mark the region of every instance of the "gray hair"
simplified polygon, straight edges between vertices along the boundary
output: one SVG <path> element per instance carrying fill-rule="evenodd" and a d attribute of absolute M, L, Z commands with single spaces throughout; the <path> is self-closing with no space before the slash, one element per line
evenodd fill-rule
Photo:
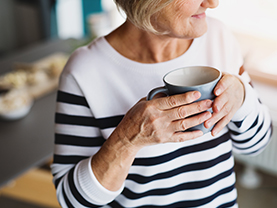
<path fill-rule="evenodd" d="M 156 14 L 172 2 L 175 0 L 114 0 L 118 8 L 120 8 L 124 11 L 126 15 L 128 20 L 134 24 L 136 26 L 147 31 L 154 32 L 152 33 L 159 34 L 163 34 L 159 32 L 152 26 L 151 19 L 152 18 L 154 14 Z"/>

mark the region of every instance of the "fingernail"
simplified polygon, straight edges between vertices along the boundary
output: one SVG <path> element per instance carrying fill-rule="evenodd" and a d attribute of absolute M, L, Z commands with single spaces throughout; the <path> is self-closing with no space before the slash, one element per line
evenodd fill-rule
<path fill-rule="evenodd" d="M 212 117 L 212 114 L 211 113 L 207 113 L 206 118 L 207 116 L 207 120 L 208 119 Z"/>
<path fill-rule="evenodd" d="M 199 98 L 201 95 L 199 91 L 195 91 L 193 94 L 193 95 L 195 98 Z"/>
<path fill-rule="evenodd" d="M 215 91 L 215 95 L 217 96 L 221 94 L 222 90 L 220 88 Z"/>
<path fill-rule="evenodd" d="M 206 128 L 210 128 L 211 126 L 211 121 L 206 121 L 205 125 L 206 123 L 205 127 L 206 125 Z"/>
<path fill-rule="evenodd" d="M 206 101 L 206 106 L 209 108 L 213 107 L 212 106 L 212 102 L 213 101 L 210 100 Z"/>
<path fill-rule="evenodd" d="M 199 137 L 203 135 L 203 132 L 201 131 L 197 131 L 196 134 L 197 137 Z"/>
<path fill-rule="evenodd" d="M 218 132 L 217 130 L 213 130 L 212 132 L 214 137 L 215 136 L 219 133 Z"/>

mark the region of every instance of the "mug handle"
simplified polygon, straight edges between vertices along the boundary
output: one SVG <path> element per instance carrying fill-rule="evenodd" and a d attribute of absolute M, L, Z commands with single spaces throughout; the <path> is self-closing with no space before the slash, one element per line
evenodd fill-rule
<path fill-rule="evenodd" d="M 152 100 L 155 95 L 159 93 L 162 93 L 168 96 L 169 95 L 168 90 L 165 86 L 164 87 L 160 87 L 152 89 L 148 94 L 146 99 L 148 100 L 146 101 Z"/>

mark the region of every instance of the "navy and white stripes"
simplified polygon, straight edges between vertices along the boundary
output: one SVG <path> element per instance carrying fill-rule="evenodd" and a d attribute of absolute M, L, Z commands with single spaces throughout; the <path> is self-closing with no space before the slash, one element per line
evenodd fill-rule
<path fill-rule="evenodd" d="M 269 112 L 267 107 L 263 105 L 258 99 L 254 100 L 253 98 L 250 103 L 249 99 L 246 104 L 254 106 L 251 111 L 248 112 L 243 120 L 234 121 L 229 123 L 228 126 L 233 143 L 233 148 L 236 153 L 240 154 L 249 155 L 253 155 L 257 154 L 264 149 L 270 140 L 272 133 L 272 125 Z M 246 91 L 250 91 L 252 87 L 248 84 L 245 85 Z M 255 94 L 255 90 L 251 93 Z"/>
<path fill-rule="evenodd" d="M 223 207 L 235 206 L 236 202 L 236 197 L 234 184 L 233 161 L 230 145 L 230 133 L 234 141 L 233 146 L 238 150 L 242 150 L 246 151 L 258 145 L 271 133 L 262 126 L 268 126 L 263 124 L 265 120 L 259 122 L 259 117 L 264 118 L 261 111 L 261 115 L 257 115 L 253 122 L 246 127 L 242 121 L 233 123 L 231 133 L 225 132 L 216 138 L 208 139 L 207 141 L 177 148 L 166 154 L 148 157 L 139 157 L 135 159 L 125 183 L 125 187 L 122 193 L 110 205 L 114 207 L 201 207 L 211 203 L 218 198 L 225 195 L 233 195 L 232 200 L 228 202 L 219 205 Z M 84 136 L 84 132 L 85 128 L 92 128 L 104 130 L 107 128 L 116 127 L 122 118 L 122 116 L 113 116 L 109 118 L 94 118 L 91 114 L 78 116 L 74 113 L 70 115 L 65 114 L 66 108 L 70 105 L 89 108 L 84 97 L 58 91 L 58 108 L 64 109 L 63 114 L 59 109 L 56 115 L 56 122 L 58 131 L 55 135 L 56 147 L 54 158 L 53 170 L 56 187 L 60 186 L 60 201 L 64 201 L 67 207 L 76 207 L 76 203 L 80 203 L 79 207 L 99 207 L 99 204 L 94 204 L 84 199 L 77 188 L 74 179 L 74 174 L 76 166 L 79 162 L 88 158 L 99 149 L 106 139 L 95 132 L 95 136 Z M 80 135 L 64 134 L 59 129 L 71 128 L 76 128 L 80 127 L 82 133 Z M 242 140 L 238 140 L 241 134 L 236 130 L 240 129 L 245 134 L 249 131 L 249 138 Z M 264 136 L 257 141 L 253 141 L 256 135 L 264 131 L 266 131 Z M 170 198 L 175 199 L 172 201 L 168 200 L 157 200 L 162 202 L 154 204 L 155 198 Z M 222 183 L 219 188 L 208 188 L 218 183 Z M 187 192 L 194 192 L 194 194 L 187 194 Z M 71 200 L 75 201 L 73 206 Z M 70 114 L 72 109 L 69 106 Z M 199 155 L 206 155 L 204 158 Z M 212 193 L 211 190 L 218 190 Z M 184 196 L 179 198 L 180 194 Z M 199 194 L 203 189 L 202 194 Z"/>
<path fill-rule="evenodd" d="M 210 30 L 203 36 L 193 41 L 189 53 L 169 62 L 154 64 L 143 64 L 132 62 L 119 54 L 102 38 L 98 39 L 89 45 L 78 50 L 73 54 L 65 68 L 60 80 L 59 90 L 57 96 L 57 104 L 55 122 L 55 142 L 54 161 L 52 165 L 53 180 L 57 190 L 57 197 L 62 207 L 102 207 L 106 208 L 113 207 L 145 208 L 156 207 L 172 208 L 181 207 L 192 207 L 205 208 L 218 207 L 222 208 L 229 207 L 235 208 L 238 206 L 236 202 L 237 194 L 235 186 L 234 159 L 231 151 L 248 155 L 258 154 L 270 142 L 271 128 L 271 121 L 267 108 L 259 100 L 251 85 L 245 84 L 246 94 L 244 103 L 226 127 L 214 137 L 209 133 L 195 139 L 180 143 L 169 143 L 144 147 L 137 154 L 124 183 L 119 190 L 114 192 L 106 189 L 98 182 L 92 171 L 90 161 L 120 122 L 129 109 L 155 86 L 162 85 L 162 77 L 167 71 L 187 65 L 210 65 L 230 73 L 237 74 L 242 64 L 241 60 L 229 53 L 233 52 L 239 56 L 233 40 L 227 31 L 225 31 L 217 21 L 209 19 Z M 108 74 L 118 74 L 113 77 L 106 81 Z M 221 39 L 216 38 L 218 34 L 223 34 Z M 197 51 L 199 55 L 192 54 L 193 51 Z M 210 57 L 211 52 L 217 56 Z M 142 80 L 141 84 L 138 80 Z"/>

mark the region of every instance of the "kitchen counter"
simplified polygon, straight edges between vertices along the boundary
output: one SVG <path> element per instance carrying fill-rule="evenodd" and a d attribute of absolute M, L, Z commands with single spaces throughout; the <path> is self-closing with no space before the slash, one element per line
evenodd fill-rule
<path fill-rule="evenodd" d="M 1 166 L 0 174 L 0 187 L 3 186 L 20 175 L 32 168 L 43 164 L 51 159 L 53 153 L 54 135 L 53 131 L 55 106 L 56 92 L 54 91 L 36 100 L 29 114 L 25 117 L 19 120 L 9 121 L 0 120 L 0 168 Z M 3 57 L 0 61 L 0 74 L 8 72 L 12 69 L 13 64 L 16 62 L 31 63 L 45 57 L 57 52 L 67 53 L 71 53 L 73 46 L 78 45 L 78 41 L 72 40 L 52 40 L 52 41 L 41 43 L 28 48 Z"/>

